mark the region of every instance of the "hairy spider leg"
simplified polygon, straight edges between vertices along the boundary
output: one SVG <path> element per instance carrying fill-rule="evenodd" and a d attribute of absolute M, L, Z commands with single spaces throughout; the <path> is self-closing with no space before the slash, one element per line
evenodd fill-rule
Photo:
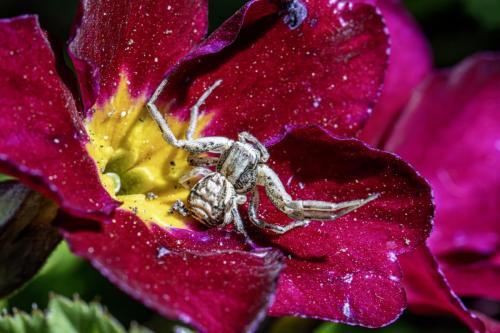
<path fill-rule="evenodd" d="M 206 156 L 190 154 L 188 157 L 188 162 L 191 166 L 200 167 L 215 166 L 218 162 L 219 158 L 214 156 Z"/>
<path fill-rule="evenodd" d="M 264 145 L 255 137 L 249 133 L 247 132 L 242 132 L 238 135 L 240 143 L 241 142 L 247 142 L 251 144 L 260 152 L 261 156 L 261 162 L 264 163 L 268 161 L 270 156 L 268 151 Z"/>
<path fill-rule="evenodd" d="M 159 110 L 155 104 L 159 96 L 165 87 L 169 79 L 165 78 L 160 84 L 150 99 L 147 103 L 146 106 L 150 114 L 159 127 L 162 133 L 164 139 L 170 144 L 178 148 L 181 148 L 181 145 L 173 133 L 168 124 Z"/>
<path fill-rule="evenodd" d="M 205 137 L 196 139 L 180 140 L 176 138 L 167 122 L 155 104 L 159 96 L 167 84 L 168 80 L 164 79 L 146 105 L 151 115 L 161 130 L 163 137 L 167 142 L 175 147 L 183 149 L 192 154 L 198 154 L 206 152 L 221 153 L 230 147 L 234 142 L 234 141 L 224 137 Z M 194 119 L 190 119 L 190 123 L 187 132 L 186 137 L 192 137 L 197 121 L 199 108 L 213 91 L 216 87 L 220 85 L 222 81 L 218 80 L 203 94 L 192 109 L 191 113 L 195 115 Z"/>
<path fill-rule="evenodd" d="M 258 170 L 258 175 L 257 184 L 265 187 L 266 193 L 274 205 L 280 210 L 288 216 L 294 219 L 301 220 L 307 219 L 326 220 L 334 220 L 365 205 L 379 197 L 380 193 L 371 194 L 365 199 L 361 199 L 337 203 L 312 200 L 293 200 L 286 191 L 282 183 L 276 173 L 266 165 L 259 165 Z"/>
<path fill-rule="evenodd" d="M 186 132 L 186 140 L 191 141 L 195 132 L 198 120 L 200 107 L 204 104 L 207 99 L 212 93 L 223 81 L 219 79 L 203 93 L 196 103 L 191 109 L 190 114 L 190 122 L 188 128 Z"/>
<path fill-rule="evenodd" d="M 236 202 L 233 204 L 231 211 L 231 215 L 232 217 L 237 231 L 243 235 L 247 242 L 251 242 L 250 238 L 245 229 L 245 227 L 242 219 L 239 213 Z"/>
<path fill-rule="evenodd" d="M 260 203 L 258 188 L 254 188 L 249 208 L 249 218 L 252 223 L 260 228 L 267 229 L 271 230 L 276 233 L 281 234 L 285 233 L 293 229 L 298 227 L 302 227 L 308 225 L 310 221 L 306 220 L 300 221 L 295 221 L 285 226 L 273 224 L 268 223 L 262 220 L 258 216 L 258 207 Z"/>

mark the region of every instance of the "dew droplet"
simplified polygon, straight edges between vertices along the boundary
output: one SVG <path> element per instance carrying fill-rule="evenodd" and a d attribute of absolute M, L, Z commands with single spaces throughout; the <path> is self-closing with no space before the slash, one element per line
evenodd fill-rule
<path fill-rule="evenodd" d="M 163 247 L 159 247 L 158 249 L 157 258 L 159 259 L 165 256 L 166 254 L 167 256 L 170 252 L 167 248 Z"/>

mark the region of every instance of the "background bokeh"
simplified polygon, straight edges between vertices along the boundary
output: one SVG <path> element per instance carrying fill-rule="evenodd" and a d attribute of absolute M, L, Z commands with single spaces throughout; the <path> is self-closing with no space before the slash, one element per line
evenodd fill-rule
<path fill-rule="evenodd" d="M 71 296 L 78 293 L 83 300 L 98 300 L 108 308 L 110 312 L 127 326 L 132 321 L 136 321 L 159 333 L 172 332 L 175 324 L 168 322 L 118 290 L 85 262 L 72 255 L 63 243 L 52 256 L 43 269 L 34 280 L 9 299 L 0 301 L 0 308 L 30 310 L 35 303 L 40 309 L 46 306 L 50 292 Z M 405 4 L 420 24 L 432 47 L 436 67 L 452 66 L 467 56 L 482 50 L 500 50 L 500 0 L 405 0 Z M 47 30 L 52 44 L 60 61 L 65 61 L 64 50 L 78 4 L 78 0 L 0 0 L 0 17 L 11 17 L 29 13 L 39 15 L 42 27 Z M 438 332 L 443 333 L 468 332 L 465 328 L 453 319 L 440 317 L 425 317 L 406 313 L 394 324 L 374 332 L 395 333 Z M 288 318 L 283 320 L 269 319 L 262 325 L 261 332 L 280 333 L 289 332 L 342 333 L 373 332 L 375 331 L 340 325 L 322 323 L 318 321 Z M 241 6 L 245 2 L 240 0 L 210 0 L 210 15 L 211 29 L 215 28 Z M 469 304 L 475 300 L 466 300 Z"/>

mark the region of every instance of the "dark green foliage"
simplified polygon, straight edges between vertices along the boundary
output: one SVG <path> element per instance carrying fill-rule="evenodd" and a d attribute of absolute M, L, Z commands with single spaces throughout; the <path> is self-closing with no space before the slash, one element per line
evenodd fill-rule
<path fill-rule="evenodd" d="M 13 314 L 5 314 L 0 315 L 0 332 L 5 333 L 77 333 L 81 332 L 92 333 L 147 333 L 151 331 L 133 324 L 131 329 L 127 330 L 103 308 L 100 304 L 93 302 L 88 304 L 78 299 L 71 300 L 60 296 L 53 296 L 50 300 L 47 310 L 43 312 L 39 310 L 35 310 L 30 314 L 14 310 Z"/>
<path fill-rule="evenodd" d="M 500 0 L 461 0 L 466 9 L 469 14 L 485 27 L 489 29 L 500 29 Z"/>

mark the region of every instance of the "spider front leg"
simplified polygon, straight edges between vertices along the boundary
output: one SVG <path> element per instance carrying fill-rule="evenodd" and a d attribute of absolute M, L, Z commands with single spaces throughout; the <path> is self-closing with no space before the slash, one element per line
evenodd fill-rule
<path fill-rule="evenodd" d="M 249 208 L 249 218 L 252 223 L 258 227 L 271 230 L 276 233 L 281 234 L 285 233 L 293 229 L 298 227 L 302 227 L 308 225 L 310 221 L 306 220 L 302 221 L 296 221 L 284 226 L 272 224 L 266 222 L 261 220 L 258 216 L 258 207 L 260 203 L 258 188 L 254 188 L 252 193 L 252 197 Z"/>
<path fill-rule="evenodd" d="M 218 162 L 219 158 L 218 157 L 210 156 L 204 156 L 192 154 L 188 156 L 188 163 L 192 166 L 198 167 L 202 167 L 215 166 Z"/>
<path fill-rule="evenodd" d="M 265 187 L 266 193 L 273 204 L 280 210 L 291 218 L 299 220 L 309 219 L 322 220 L 334 220 L 347 214 L 363 206 L 379 197 L 379 193 L 372 194 L 367 197 L 368 198 L 337 203 L 312 200 L 293 200 L 286 191 L 282 183 L 276 173 L 266 165 L 259 165 L 258 170 L 258 175 L 257 184 Z"/>
<path fill-rule="evenodd" d="M 177 148 L 181 148 L 181 143 L 177 139 L 168 124 L 159 110 L 155 104 L 159 96 L 162 92 L 168 81 L 166 78 L 161 83 L 156 90 L 153 95 L 147 103 L 146 106 L 151 116 L 160 128 L 164 139 L 170 144 Z"/>
<path fill-rule="evenodd" d="M 199 113 L 200 107 L 204 104 L 206 100 L 212 93 L 222 82 L 222 80 L 217 80 L 214 84 L 207 89 L 198 100 L 195 105 L 191 108 L 190 113 L 190 122 L 188 128 L 186 132 L 186 140 L 191 141 L 193 138 L 193 136 L 196 129 Z"/>
<path fill-rule="evenodd" d="M 261 162 L 265 163 L 266 162 L 268 161 L 269 157 L 269 153 L 264 145 L 255 137 L 249 133 L 247 132 L 242 132 L 238 135 L 240 143 L 241 142 L 247 142 L 253 145 L 260 152 L 261 156 Z"/>
<path fill-rule="evenodd" d="M 191 109 L 191 115 L 189 124 L 186 133 L 186 140 L 178 140 L 170 127 L 155 103 L 167 84 L 168 79 L 164 79 L 158 87 L 153 95 L 146 105 L 152 117 L 159 127 L 165 140 L 174 147 L 181 148 L 189 152 L 194 154 L 206 152 L 213 152 L 217 153 L 226 150 L 234 141 L 221 137 L 210 137 L 195 139 L 193 137 L 197 124 L 199 109 L 216 87 L 220 85 L 222 81 L 218 80 L 210 87 L 205 91 L 196 103 Z"/>

